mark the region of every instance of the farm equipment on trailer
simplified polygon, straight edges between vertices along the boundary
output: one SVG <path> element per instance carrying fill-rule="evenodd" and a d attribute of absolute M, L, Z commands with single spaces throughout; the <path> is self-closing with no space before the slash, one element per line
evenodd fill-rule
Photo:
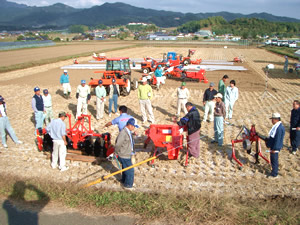
<path fill-rule="evenodd" d="M 107 89 L 111 83 L 112 85 L 112 81 L 113 77 L 116 81 L 116 82 L 120 87 L 120 94 L 124 96 L 130 95 L 129 94 L 131 90 L 131 89 L 135 90 L 138 86 L 138 81 L 134 78 L 132 82 L 131 80 L 131 71 L 128 57 L 122 57 L 118 58 L 107 58 L 106 61 L 106 71 L 95 71 L 95 73 L 101 73 L 103 74 L 101 78 L 99 79 L 95 79 L 91 78 L 91 80 L 88 84 L 92 87 L 94 87 L 98 86 L 98 81 L 101 79 L 103 82 L 103 86 L 107 87 Z"/>
<path fill-rule="evenodd" d="M 67 114 L 69 124 L 69 128 L 66 129 L 67 143 L 67 149 L 82 150 L 88 155 L 95 155 L 96 157 L 101 156 L 106 157 L 114 152 L 114 148 L 111 144 L 111 137 L 110 133 L 105 133 L 101 134 L 94 132 L 91 128 L 91 115 L 82 115 L 78 117 L 76 122 L 72 127 L 71 120 L 71 114 Z M 46 151 L 51 151 L 53 146 L 51 137 L 47 132 L 45 128 L 43 129 L 37 129 L 37 142 L 39 151 L 45 150 Z M 88 119 L 88 127 L 86 127 L 84 123 L 85 119 Z M 95 141 L 92 139 L 96 139 Z"/>
<path fill-rule="evenodd" d="M 145 133 L 147 136 L 147 138 L 144 143 L 144 147 L 145 149 L 152 139 L 155 147 L 154 156 L 155 157 L 156 156 L 158 147 L 167 149 L 168 156 L 168 159 L 173 160 L 177 160 L 179 155 L 179 151 L 183 149 L 183 142 L 184 136 L 180 130 L 183 127 L 181 127 L 176 124 L 169 125 L 151 124 L 149 129 L 146 130 Z M 188 164 L 188 152 L 187 150 L 186 157 L 185 166 L 189 165 Z M 149 165 L 153 166 L 154 162 L 154 158 Z"/>
<path fill-rule="evenodd" d="M 173 68 L 169 68 L 165 73 L 166 76 L 171 79 L 174 79 L 182 81 L 188 81 L 201 82 L 208 83 L 208 81 L 205 75 L 205 72 L 207 72 L 203 69 L 201 69 L 197 71 L 187 71 L 182 69 L 182 66 L 177 66 Z"/>
<path fill-rule="evenodd" d="M 270 162 L 267 158 L 262 155 L 261 148 L 261 140 L 264 140 L 265 142 L 265 137 L 264 137 L 260 135 L 256 132 L 255 125 L 252 125 L 250 130 L 243 126 L 240 132 L 235 139 L 231 141 L 232 143 L 232 158 L 238 163 L 241 168 L 243 165 L 236 157 L 234 144 L 237 143 L 243 143 L 243 147 L 247 152 L 249 155 L 251 152 L 251 147 L 253 142 L 256 142 L 256 151 L 255 156 L 256 162 L 254 163 L 259 163 L 259 156 L 265 160 L 269 165 L 270 163 Z M 240 134 L 242 135 L 242 139 L 237 139 Z"/>
<path fill-rule="evenodd" d="M 197 65 L 201 63 L 202 61 L 202 59 L 191 60 L 191 56 L 194 55 L 194 54 L 196 50 L 190 49 L 188 51 L 188 55 L 185 57 L 184 57 L 181 55 L 178 56 L 176 52 L 168 52 L 167 57 L 168 61 L 170 64 L 170 66 L 178 66 L 180 64 L 186 65 L 193 64 L 197 64 Z"/>

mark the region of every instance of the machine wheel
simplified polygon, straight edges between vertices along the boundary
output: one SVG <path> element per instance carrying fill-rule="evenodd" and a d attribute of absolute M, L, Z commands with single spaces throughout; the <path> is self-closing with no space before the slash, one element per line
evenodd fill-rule
<path fill-rule="evenodd" d="M 145 74 L 147 74 L 151 71 L 147 68 L 143 68 L 145 69 L 142 69 L 142 72 Z"/>
<path fill-rule="evenodd" d="M 190 65 L 190 60 L 189 59 L 185 59 L 183 62 L 183 63 L 186 67 L 189 63 Z"/>
<path fill-rule="evenodd" d="M 128 96 L 130 94 L 131 88 L 131 83 L 130 79 L 128 79 L 126 80 L 127 86 L 128 87 L 122 87 L 120 91 L 123 96 Z"/>
<path fill-rule="evenodd" d="M 92 140 L 91 141 L 88 137 L 84 142 L 84 149 L 85 151 L 88 155 L 92 155 L 94 148 Z"/>
<path fill-rule="evenodd" d="M 135 77 L 132 82 L 132 88 L 131 86 L 132 90 L 136 90 L 138 87 L 138 81 Z"/>

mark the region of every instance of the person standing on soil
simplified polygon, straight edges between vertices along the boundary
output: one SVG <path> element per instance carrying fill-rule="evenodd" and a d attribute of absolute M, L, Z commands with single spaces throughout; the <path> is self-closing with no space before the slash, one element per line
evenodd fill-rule
<path fill-rule="evenodd" d="M 187 114 L 188 112 L 185 106 L 186 102 L 187 103 L 189 96 L 190 98 L 190 93 L 188 89 L 186 87 L 186 82 L 182 82 L 181 87 L 180 86 L 177 90 L 177 112 L 176 116 L 180 116 L 181 109 L 183 109 L 184 113 Z"/>
<path fill-rule="evenodd" d="M 215 108 L 214 111 L 214 140 L 211 141 L 211 143 L 218 143 L 218 146 L 222 146 L 223 144 L 224 129 L 223 125 L 226 114 L 225 104 L 222 101 L 223 96 L 221 95 L 223 94 L 219 93 L 215 96 L 216 102 Z"/>
<path fill-rule="evenodd" d="M 65 162 L 67 150 L 66 149 L 67 142 L 66 137 L 66 127 L 64 121 L 66 117 L 66 113 L 64 112 L 60 112 L 58 116 L 59 118 L 52 120 L 50 124 L 48 125 L 46 129 L 47 131 L 50 135 L 53 141 L 53 145 L 52 160 L 51 167 L 56 170 L 58 163 L 58 159 L 59 161 L 59 168 L 61 172 L 65 171 L 69 169 L 70 168 L 66 166 L 66 162 Z"/>
<path fill-rule="evenodd" d="M 9 135 L 16 144 L 22 144 L 23 142 L 19 140 L 18 139 L 13 129 L 10 124 L 9 118 L 7 116 L 7 110 L 6 105 L 2 96 L 0 96 L 0 131 L 2 142 L 2 144 L 4 148 L 8 148 L 6 141 L 6 134 L 5 129 Z"/>
<path fill-rule="evenodd" d="M 64 97 L 67 99 L 70 97 L 71 90 L 71 86 L 70 85 L 68 71 L 66 70 L 63 71 L 65 72 L 61 75 L 60 80 L 60 82 L 63 88 Z"/>
<path fill-rule="evenodd" d="M 283 69 L 285 74 L 289 73 L 288 72 L 288 65 L 289 61 L 288 63 L 288 57 L 286 56 L 284 56 L 285 60 L 284 64 L 284 68 Z"/>
<path fill-rule="evenodd" d="M 159 90 L 160 84 L 164 84 L 163 70 L 161 65 L 158 65 L 156 70 L 155 71 L 155 76 L 157 81 L 156 86 L 157 86 L 157 90 Z"/>
<path fill-rule="evenodd" d="M 152 124 L 154 123 L 154 117 L 152 108 L 151 101 L 153 95 L 151 86 L 147 83 L 147 79 L 148 78 L 144 77 L 142 79 L 142 85 L 139 85 L 138 90 L 138 97 L 140 104 L 141 114 L 142 112 L 143 123 L 145 123 L 147 122 L 147 118 L 146 109 L 149 115 L 149 119 Z"/>
<path fill-rule="evenodd" d="M 266 177 L 270 178 L 277 178 L 278 174 L 278 155 L 283 146 L 283 142 L 285 134 L 285 130 L 280 118 L 280 114 L 278 113 L 273 113 L 271 118 L 273 126 L 269 132 L 269 135 L 266 144 L 267 146 L 270 150 L 270 156 L 272 169 L 271 173 Z"/>
<path fill-rule="evenodd" d="M 226 87 L 225 98 L 226 116 L 229 120 L 232 119 L 233 112 L 233 108 L 235 103 L 238 99 L 239 94 L 238 92 L 238 88 L 235 86 L 236 84 L 235 80 L 231 80 L 230 82 L 230 86 Z"/>
<path fill-rule="evenodd" d="M 44 120 L 46 125 L 46 126 L 51 122 L 53 118 L 52 105 L 52 98 L 47 89 L 44 89 L 43 92 L 44 95 L 42 96 L 44 104 L 45 112 Z"/>
<path fill-rule="evenodd" d="M 81 80 L 81 86 L 80 84 L 77 88 L 76 97 L 78 100 L 77 107 L 76 120 L 80 115 L 84 114 L 85 115 L 87 114 L 87 110 L 89 102 L 91 97 L 90 92 L 90 87 L 87 85 L 85 80 Z"/>
<path fill-rule="evenodd" d="M 116 82 L 116 79 L 114 78 L 112 78 L 112 83 L 109 87 L 109 117 L 111 117 L 112 109 L 112 104 L 114 104 L 114 113 L 118 115 L 117 111 L 118 105 L 118 98 L 120 95 L 120 91 L 119 86 Z"/>
<path fill-rule="evenodd" d="M 110 122 L 109 121 L 106 125 L 105 123 L 105 127 L 108 127 L 112 125 L 118 125 L 119 131 L 120 132 L 126 125 L 129 119 L 133 118 L 133 117 L 127 114 L 127 107 L 123 105 L 119 107 L 119 110 L 121 115 L 118 117 L 114 119 Z"/>
<path fill-rule="evenodd" d="M 214 97 L 218 92 L 214 89 L 214 85 L 215 86 L 213 82 L 211 82 L 208 89 L 205 91 L 203 96 L 204 114 L 203 121 L 206 122 L 209 113 L 209 121 L 212 122 L 213 122 L 213 116 L 215 104 Z"/>
<path fill-rule="evenodd" d="M 104 114 L 104 107 L 105 103 L 106 91 L 105 87 L 103 85 L 103 81 L 101 80 L 98 81 L 98 85 L 95 89 L 96 97 L 96 108 L 97 112 L 96 117 L 97 120 L 102 119 Z"/>
<path fill-rule="evenodd" d="M 122 165 L 122 169 L 124 169 L 131 166 L 132 164 L 132 160 L 131 160 L 133 149 L 134 151 L 134 141 L 132 136 L 132 132 L 134 129 L 139 127 L 136 124 L 135 119 L 131 118 L 127 121 L 125 128 L 124 128 L 119 134 L 116 140 L 115 149 L 115 154 L 119 155 L 118 156 L 118 159 Z M 124 188 L 126 188 L 130 189 L 133 187 L 134 179 L 134 168 L 132 168 L 122 173 L 122 178 L 121 182 L 122 182 Z"/>
<path fill-rule="evenodd" d="M 199 157 L 200 149 L 200 133 L 201 123 L 199 111 L 196 108 L 191 102 L 187 102 L 185 106 L 186 106 L 188 112 L 182 119 L 181 117 L 180 121 L 176 123 L 180 126 L 187 126 L 188 134 L 187 140 L 188 142 L 188 154 L 194 157 L 197 158 Z"/>
<path fill-rule="evenodd" d="M 225 96 L 226 88 L 225 84 L 228 79 L 229 79 L 228 75 L 224 75 L 222 79 L 219 81 L 218 88 L 218 92 L 222 94 L 223 98 L 222 100 L 224 103 L 225 99 Z"/>
<path fill-rule="evenodd" d="M 293 110 L 291 110 L 290 127 L 290 140 L 291 146 L 292 148 L 291 153 L 295 155 L 300 145 L 300 103 L 298 100 L 294 100 L 293 105 Z"/>
<path fill-rule="evenodd" d="M 33 97 L 31 103 L 33 111 L 34 110 L 36 126 L 36 129 L 43 128 L 44 117 L 44 113 L 45 111 L 43 99 L 40 93 L 40 89 L 39 87 L 35 87 L 34 89 L 35 95 Z"/>

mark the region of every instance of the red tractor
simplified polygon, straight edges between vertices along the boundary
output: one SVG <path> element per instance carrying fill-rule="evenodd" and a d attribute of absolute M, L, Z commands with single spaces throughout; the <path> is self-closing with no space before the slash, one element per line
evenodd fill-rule
<path fill-rule="evenodd" d="M 92 79 L 89 83 L 90 87 L 94 87 L 98 86 L 98 81 L 101 79 L 103 82 L 103 86 L 108 87 L 111 83 L 112 85 L 112 78 L 116 79 L 116 83 L 120 86 L 120 94 L 124 96 L 130 95 L 129 94 L 132 88 L 134 90 L 138 88 L 138 83 L 137 79 L 133 79 L 133 81 L 131 81 L 131 70 L 129 61 L 130 61 L 128 57 L 121 57 L 117 58 L 107 58 L 106 61 L 106 71 L 95 71 L 95 73 L 99 73 L 103 74 L 101 78 L 97 79 L 90 78 Z"/>
<path fill-rule="evenodd" d="M 154 72 L 157 68 L 158 65 L 165 66 L 166 64 L 166 62 L 159 62 L 155 60 L 151 57 L 146 57 L 148 58 L 144 58 L 144 60 L 141 64 L 142 71 L 144 74 L 148 74 L 150 72 Z"/>
<path fill-rule="evenodd" d="M 177 66 L 172 69 L 171 68 L 166 71 L 165 74 L 168 78 L 185 81 L 191 81 L 208 83 L 208 81 L 205 75 L 205 72 L 207 72 L 203 69 L 198 70 L 200 71 L 187 71 L 182 69 L 182 66 Z"/>
<path fill-rule="evenodd" d="M 186 65 L 191 64 L 200 64 L 202 61 L 202 59 L 191 60 L 191 56 L 194 55 L 194 54 L 196 50 L 190 49 L 189 48 L 188 55 L 185 57 L 184 57 L 181 55 L 178 56 L 176 52 L 168 52 L 167 57 L 168 61 L 170 64 L 170 66 L 178 66 L 180 64 Z"/>

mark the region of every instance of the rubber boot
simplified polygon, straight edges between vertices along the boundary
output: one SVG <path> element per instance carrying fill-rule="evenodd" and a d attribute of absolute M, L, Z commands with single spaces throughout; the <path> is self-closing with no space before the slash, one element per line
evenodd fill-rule
<path fill-rule="evenodd" d="M 71 98 L 70 93 L 69 91 L 67 95 L 68 99 Z"/>

